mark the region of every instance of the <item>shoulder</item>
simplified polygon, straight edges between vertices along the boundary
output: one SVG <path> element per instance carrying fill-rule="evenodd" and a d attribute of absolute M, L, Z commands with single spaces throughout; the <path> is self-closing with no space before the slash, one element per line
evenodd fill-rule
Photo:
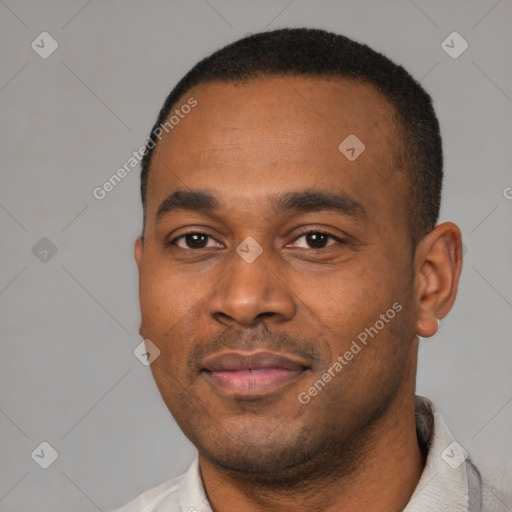
<path fill-rule="evenodd" d="M 482 511 L 487 512 L 510 512 L 512 509 L 512 486 L 511 482 L 507 482 L 497 474 L 493 474 L 482 478 Z"/>
<path fill-rule="evenodd" d="M 144 492 L 120 508 L 110 511 L 114 512 L 181 512 L 179 501 L 179 490 L 185 474 L 183 474 L 165 481 L 158 485 Z"/>

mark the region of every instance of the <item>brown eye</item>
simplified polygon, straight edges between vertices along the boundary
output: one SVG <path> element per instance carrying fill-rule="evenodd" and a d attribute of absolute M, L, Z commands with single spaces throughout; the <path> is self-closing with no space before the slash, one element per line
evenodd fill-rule
<path fill-rule="evenodd" d="M 310 249 L 322 249 L 336 243 L 341 244 L 345 242 L 338 237 L 327 233 L 316 231 L 310 231 L 299 236 L 292 244 L 296 247 Z M 303 242 L 299 241 L 303 240 Z"/>
<path fill-rule="evenodd" d="M 310 247 L 315 248 L 322 248 L 326 246 L 329 238 L 331 238 L 329 236 L 323 233 L 309 233 L 306 235 L 306 242 L 308 243 Z"/>
<path fill-rule="evenodd" d="M 218 245 L 218 243 L 209 235 L 205 233 L 199 232 L 190 232 L 179 236 L 172 240 L 168 245 L 174 245 L 182 249 L 202 249 L 206 248 L 211 247 L 212 242 L 215 242 L 213 246 Z"/>
<path fill-rule="evenodd" d="M 207 244 L 208 236 L 204 234 L 189 234 L 184 237 L 184 238 L 186 245 L 190 248 L 202 248 L 206 246 Z"/>

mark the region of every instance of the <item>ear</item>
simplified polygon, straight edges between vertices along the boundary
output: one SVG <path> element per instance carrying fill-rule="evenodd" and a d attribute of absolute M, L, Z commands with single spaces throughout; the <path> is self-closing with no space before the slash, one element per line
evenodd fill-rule
<path fill-rule="evenodd" d="M 459 228 L 451 221 L 437 225 L 418 245 L 415 257 L 415 297 L 417 309 L 416 334 L 422 337 L 431 337 L 438 331 L 438 320 L 445 317 L 451 309 L 456 297 L 462 265 L 462 236 Z"/>
<path fill-rule="evenodd" d="M 141 271 L 142 267 L 143 247 L 144 241 L 143 243 L 143 238 L 144 237 L 140 236 L 136 238 L 134 245 L 134 257 L 137 265 L 139 276 L 139 292 L 140 294 L 140 289 Z M 144 338 L 142 331 L 142 317 L 139 326 L 139 333 L 142 338 Z"/>
<path fill-rule="evenodd" d="M 134 257 L 138 268 L 140 273 L 142 263 L 143 251 L 143 244 L 144 244 L 142 236 L 140 236 L 136 238 L 134 245 Z"/>

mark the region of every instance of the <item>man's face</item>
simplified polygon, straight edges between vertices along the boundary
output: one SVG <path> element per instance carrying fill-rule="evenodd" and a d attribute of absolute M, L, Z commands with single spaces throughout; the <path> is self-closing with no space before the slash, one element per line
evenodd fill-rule
<path fill-rule="evenodd" d="M 305 466 L 336 451 L 354 451 L 371 425 L 400 397 L 409 396 L 414 386 L 416 337 L 414 332 L 413 277 L 410 235 L 405 207 L 407 190 L 404 171 L 396 169 L 394 155 L 399 143 L 390 105 L 372 87 L 351 81 L 288 77 L 252 80 L 242 85 L 215 82 L 194 87 L 175 108 L 193 96 L 198 104 L 160 142 L 153 156 L 147 195 L 147 219 L 144 245 L 136 241 L 136 256 L 140 272 L 141 336 L 154 342 L 162 354 L 150 365 L 161 395 L 181 428 L 208 461 L 221 467 L 241 472 L 272 473 Z M 362 154 L 353 141 L 343 152 L 337 146 L 352 133 L 366 146 Z M 182 191 L 177 200 L 163 202 L 177 190 Z M 208 202 L 204 196 L 186 196 L 193 191 L 212 196 Z"/>

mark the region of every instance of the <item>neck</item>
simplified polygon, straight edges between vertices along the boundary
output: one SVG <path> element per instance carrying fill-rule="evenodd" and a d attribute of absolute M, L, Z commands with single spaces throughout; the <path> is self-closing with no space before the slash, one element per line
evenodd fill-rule
<path fill-rule="evenodd" d="M 233 510 L 243 510 L 247 512 L 261 512 L 271 510 L 278 512 L 289 512 L 300 510 L 331 512 L 347 512 L 355 510 L 374 510 L 378 502 L 378 510 L 401 511 L 406 506 L 418 483 L 425 463 L 417 440 L 414 410 L 414 393 L 410 391 L 407 397 L 399 394 L 384 415 L 365 433 L 366 441 L 357 462 L 348 474 L 346 469 L 333 474 L 332 460 L 325 478 L 314 477 L 314 481 L 303 480 L 292 487 L 266 486 L 256 477 L 227 473 L 214 466 L 200 455 L 199 460 L 203 481 L 213 512 L 227 512 Z"/>

